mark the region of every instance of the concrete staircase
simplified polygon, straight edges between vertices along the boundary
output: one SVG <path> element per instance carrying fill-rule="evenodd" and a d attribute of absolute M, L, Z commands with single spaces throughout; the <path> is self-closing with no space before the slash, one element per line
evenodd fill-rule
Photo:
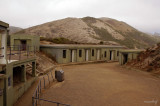
<path fill-rule="evenodd" d="M 30 75 L 32 75 L 32 67 L 31 63 L 28 63 L 26 66 L 26 72 Z M 38 75 L 43 74 L 43 73 L 36 69 L 36 74 Z"/>

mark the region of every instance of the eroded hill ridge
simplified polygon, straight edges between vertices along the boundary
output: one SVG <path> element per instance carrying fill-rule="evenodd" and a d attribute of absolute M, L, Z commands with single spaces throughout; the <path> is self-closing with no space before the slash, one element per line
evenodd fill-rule
<path fill-rule="evenodd" d="M 25 33 L 33 35 L 37 35 L 43 37 L 50 38 L 54 38 L 61 37 L 69 39 L 69 40 L 74 41 L 80 43 L 85 43 L 85 44 L 89 43 L 93 43 L 97 44 L 101 42 L 105 43 L 103 44 L 119 45 L 123 45 L 128 47 L 129 48 L 144 48 L 154 44 L 160 41 L 160 39 L 153 37 L 137 30 L 124 22 L 113 19 L 107 18 L 97 18 L 89 17 L 86 17 L 82 18 L 67 18 L 50 22 L 39 25 L 25 29 L 17 33 Z"/>

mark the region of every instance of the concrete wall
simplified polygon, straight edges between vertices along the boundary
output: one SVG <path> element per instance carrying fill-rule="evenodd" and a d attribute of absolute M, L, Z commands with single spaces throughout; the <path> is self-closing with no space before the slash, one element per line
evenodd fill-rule
<path fill-rule="evenodd" d="M 91 61 L 95 61 L 96 59 L 96 48 L 91 48 Z"/>
<path fill-rule="evenodd" d="M 1 42 L 1 33 L 0 35 L 0 42 Z M 1 43 L 0 43 L 0 47 L 1 47 Z"/>
<path fill-rule="evenodd" d="M 85 54 L 89 54 L 88 55 L 88 61 L 97 61 L 101 60 L 106 61 L 118 61 L 119 59 L 117 53 L 118 50 L 119 52 L 119 48 L 104 48 L 98 47 L 100 48 L 95 47 L 94 49 L 94 47 L 88 48 L 90 47 L 86 48 L 88 47 L 80 48 L 56 48 L 53 46 L 42 46 L 41 45 L 40 50 L 43 52 L 55 58 L 58 64 L 59 63 L 69 63 L 73 61 L 74 62 L 85 62 L 87 60 L 86 57 L 87 55 Z M 66 50 L 66 58 L 63 58 L 63 50 Z M 110 51 L 112 51 L 113 59 L 114 60 L 110 60 Z M 80 58 L 79 53 L 81 49 L 81 55 L 82 55 Z M 94 55 L 92 55 L 92 53 L 94 50 Z M 74 51 L 74 56 L 72 56 L 72 55 Z M 72 57 L 74 57 L 74 60 L 72 60 Z M 105 55 L 105 51 L 106 53 L 106 58 Z M 98 55 L 99 53 L 99 57 Z M 87 52 L 88 50 L 88 53 Z"/>
<path fill-rule="evenodd" d="M 36 66 L 35 63 L 36 59 L 34 58 L 29 58 L 31 59 L 27 59 L 19 61 L 15 61 L 8 64 L 6 64 L 6 69 L 4 70 L 5 74 L 4 85 L 4 94 L 3 99 L 4 103 L 5 104 L 1 105 L 0 106 L 13 106 L 13 105 L 18 99 L 18 98 L 22 96 L 24 92 L 28 89 L 35 80 L 36 79 L 35 74 L 35 70 Z M 33 67 L 32 68 L 32 76 L 34 77 L 30 78 L 32 79 L 26 80 L 26 71 L 24 70 L 21 70 L 21 83 L 15 86 L 13 84 L 13 68 L 19 66 L 24 66 L 24 69 L 25 69 L 26 64 L 30 63 L 31 62 Z M 0 102 L 2 102 L 1 99 L 0 97 Z"/>
<path fill-rule="evenodd" d="M 91 49 L 87 48 L 86 50 L 85 48 L 85 60 L 83 61 L 91 61 Z M 86 60 L 87 52 L 88 50 L 88 60 Z"/>
<path fill-rule="evenodd" d="M 76 60 L 78 60 L 75 62 L 84 62 L 85 60 L 85 49 L 77 49 L 77 50 L 76 58 L 77 56 Z M 79 56 L 80 52 L 81 50 L 81 57 Z"/>
<path fill-rule="evenodd" d="M 127 62 L 133 61 L 132 60 L 137 58 L 137 57 L 140 53 L 142 50 L 136 50 L 138 51 L 134 50 L 127 50 L 129 51 L 125 50 L 123 52 L 123 50 L 119 52 L 119 64 L 122 65 L 126 63 Z M 124 60 L 128 59 L 127 60 L 127 61 Z M 127 55 L 127 59 L 126 57 Z"/>
<path fill-rule="evenodd" d="M 35 48 L 38 52 L 39 51 L 40 41 L 40 37 L 39 36 L 25 35 L 17 34 L 15 35 L 11 35 L 10 38 L 10 44 L 11 46 L 16 45 L 21 45 L 21 40 L 26 40 L 26 44 L 29 46 L 31 46 L 33 47 L 29 49 L 31 50 L 34 50 L 34 45 L 36 48 Z"/>
<path fill-rule="evenodd" d="M 3 106 L 12 106 L 13 104 L 13 95 L 14 97 L 13 92 L 13 64 L 7 64 L 6 67 L 6 73 L 5 86 L 5 98 L 4 96 L 5 100 L 5 104 L 4 102 L 5 105 Z M 9 82 L 10 80 L 10 84 L 9 86 Z"/>
<path fill-rule="evenodd" d="M 107 60 L 107 49 L 101 49 L 101 60 Z M 106 53 L 106 58 L 105 55 L 105 51 Z"/>
<path fill-rule="evenodd" d="M 3 94 L 4 88 L 4 80 L 3 76 L 0 76 L 0 106 L 3 106 L 4 104 L 4 100 L 3 102 L 4 98 L 3 100 L 4 96 L 4 92 Z"/>
<path fill-rule="evenodd" d="M 24 91 L 25 93 L 35 80 L 37 78 L 32 78 L 30 79 L 24 83 L 21 84 L 13 88 L 13 96 L 14 94 L 13 103 L 15 103 L 24 93 Z"/>

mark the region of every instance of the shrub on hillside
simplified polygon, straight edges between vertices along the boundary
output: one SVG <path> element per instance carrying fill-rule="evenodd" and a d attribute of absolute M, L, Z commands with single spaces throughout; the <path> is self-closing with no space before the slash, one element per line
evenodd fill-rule
<path fill-rule="evenodd" d="M 79 42 L 75 42 L 70 40 L 66 38 L 60 37 L 54 38 L 50 38 L 40 37 L 40 40 L 43 41 L 47 41 L 58 44 L 77 44 Z"/>
<path fill-rule="evenodd" d="M 104 44 L 103 40 L 102 42 L 101 40 L 99 44 Z"/>

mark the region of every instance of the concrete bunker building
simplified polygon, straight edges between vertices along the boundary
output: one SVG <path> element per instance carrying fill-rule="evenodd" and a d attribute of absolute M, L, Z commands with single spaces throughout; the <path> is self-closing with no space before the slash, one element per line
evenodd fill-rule
<path fill-rule="evenodd" d="M 35 56 L 32 51 L 29 51 L 30 48 L 28 48 L 27 53 L 26 50 L 19 49 L 21 50 L 13 50 L 12 46 L 11 45 L 7 47 L 7 35 L 9 24 L 8 24 L 4 22 L 0 21 L 0 35 L 1 39 L 0 56 L 0 106 L 13 106 L 13 105 L 23 94 L 31 85 L 36 79 L 36 60 Z M 29 65 L 31 69 L 29 74 L 28 72 L 27 74 L 27 66 Z M 24 53 L 25 51 L 25 54 L 22 53 Z"/>
<path fill-rule="evenodd" d="M 131 61 L 132 60 L 136 59 L 139 54 L 143 51 L 145 50 L 139 49 L 123 49 L 119 51 L 119 63 L 120 65 L 124 65 L 126 63 Z"/>
<path fill-rule="evenodd" d="M 31 48 L 29 49 L 33 51 L 35 49 L 37 51 L 39 51 L 39 47 L 40 43 L 39 45 L 40 37 L 38 36 L 36 36 L 24 34 L 12 34 L 14 35 L 10 35 L 10 45 L 12 45 L 16 47 L 13 49 L 17 49 L 18 50 L 17 46 L 21 45 L 21 49 L 23 50 L 27 50 L 27 48 Z"/>
<path fill-rule="evenodd" d="M 41 45 L 40 48 L 41 51 L 51 56 L 59 63 L 63 64 L 73 62 L 79 62 L 96 61 L 118 61 L 119 59 L 119 50 L 126 48 L 122 46 L 105 45 Z"/>

